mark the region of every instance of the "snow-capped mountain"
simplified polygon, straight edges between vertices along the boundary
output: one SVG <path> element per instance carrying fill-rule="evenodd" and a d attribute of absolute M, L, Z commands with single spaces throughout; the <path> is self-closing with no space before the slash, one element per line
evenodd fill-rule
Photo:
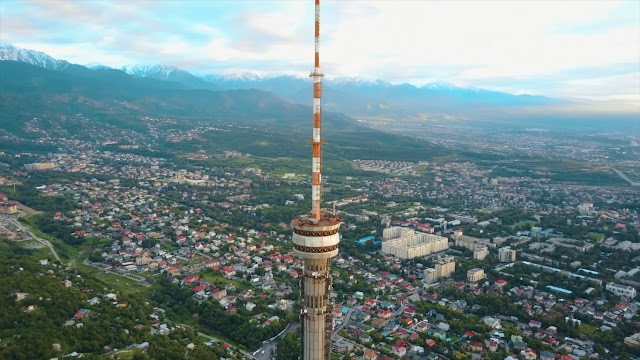
<path fill-rule="evenodd" d="M 434 82 L 419 87 L 409 84 L 392 84 L 383 80 L 370 80 L 357 77 L 335 77 L 327 76 L 323 82 L 325 88 L 324 105 L 327 110 L 346 113 L 352 115 L 396 115 L 422 113 L 428 111 L 438 112 L 465 111 L 498 107 L 504 107 L 545 105 L 559 102 L 558 100 L 537 96 L 512 94 L 475 88 L 460 87 L 444 82 Z M 306 74 L 286 75 L 267 75 L 249 72 L 241 72 L 229 74 L 212 74 L 198 77 L 185 70 L 176 67 L 163 65 L 130 65 L 119 69 L 134 77 L 141 77 L 174 82 L 176 87 L 199 89 L 222 90 L 255 89 L 271 92 L 291 102 L 301 104 L 310 104 L 312 89 L 312 81 Z M 58 60 L 42 52 L 22 49 L 11 45 L 0 45 L 0 59 L 26 62 L 46 69 L 68 71 L 92 71 L 85 67 Z M 95 70 L 110 68 L 103 65 L 93 65 L 89 68 Z"/>
<path fill-rule="evenodd" d="M 376 80 L 371 80 L 365 79 L 358 77 L 328 77 L 327 80 L 323 82 L 329 85 L 342 86 L 365 87 L 370 86 L 383 87 L 392 86 L 392 84 L 383 80 L 378 79 Z"/>
<path fill-rule="evenodd" d="M 238 81 L 256 81 L 263 80 L 268 77 L 256 73 L 248 72 L 237 73 L 225 74 L 221 75 L 217 74 L 205 75 L 204 78 L 213 81 L 217 80 Z"/>
<path fill-rule="evenodd" d="M 433 82 L 425 84 L 420 87 L 421 89 L 440 90 L 448 90 L 461 89 L 461 87 L 459 87 L 450 83 L 446 82 L 436 81 L 437 82 Z"/>
<path fill-rule="evenodd" d="M 42 52 L 33 50 L 19 48 L 10 44 L 0 44 L 0 60 L 10 60 L 28 63 L 46 69 L 59 71 L 66 70 L 74 65 L 64 60 L 58 60 Z"/>
<path fill-rule="evenodd" d="M 323 102 L 325 108 L 329 111 L 343 112 L 352 115 L 397 115 L 435 111 L 439 112 L 462 111 L 488 107 L 505 107 L 548 104 L 556 100 L 537 96 L 522 96 L 482 89 L 461 87 L 446 82 L 434 82 L 418 87 L 411 84 L 392 84 L 383 80 L 371 80 L 358 77 L 329 77 L 322 80 L 325 91 Z M 272 92 L 285 99 L 295 103 L 307 104 L 311 101 L 312 87 L 311 79 L 307 77 L 286 75 L 278 76 L 263 76 L 251 73 L 227 75 L 207 75 L 203 79 L 215 84 L 218 89 L 227 90 L 252 88 Z"/>
<path fill-rule="evenodd" d="M 130 75 L 141 77 L 167 78 L 175 71 L 187 73 L 186 71 L 179 69 L 175 67 L 163 65 L 126 65 L 120 69 Z"/>
<path fill-rule="evenodd" d="M 91 63 L 93 64 L 88 64 L 84 66 L 92 70 L 105 69 L 114 69 L 110 67 L 109 66 L 95 63 Z"/>
<path fill-rule="evenodd" d="M 174 81 L 180 83 L 189 87 L 206 88 L 210 89 L 215 88 L 212 83 L 208 83 L 202 79 L 195 76 L 187 71 L 173 66 L 161 65 L 129 65 L 121 68 L 121 70 L 132 76 L 159 79 L 157 80 Z"/>

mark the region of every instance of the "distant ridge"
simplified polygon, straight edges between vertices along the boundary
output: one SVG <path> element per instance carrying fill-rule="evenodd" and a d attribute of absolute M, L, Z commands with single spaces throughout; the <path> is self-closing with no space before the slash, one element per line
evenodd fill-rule
<path fill-rule="evenodd" d="M 465 114 L 476 111 L 486 113 L 495 108 L 509 108 L 559 104 L 565 101 L 541 96 L 525 95 L 516 95 L 500 92 L 474 88 L 465 88 L 442 82 L 436 82 L 417 87 L 410 84 L 392 84 L 383 80 L 367 80 L 356 77 L 328 77 L 324 83 L 326 89 L 324 107 L 329 111 L 341 112 L 354 116 L 408 117 L 426 113 L 444 113 Z M 262 75 L 248 72 L 224 75 L 216 74 L 197 76 L 185 70 L 176 67 L 164 65 L 129 65 L 119 69 L 134 77 L 148 78 L 179 83 L 187 88 L 220 90 L 256 89 L 271 92 L 293 103 L 308 105 L 312 84 L 308 78 L 294 75 Z M 0 46 L 0 60 L 11 60 L 24 62 L 50 70 L 63 71 L 85 71 L 93 69 L 109 69 L 108 65 L 94 65 L 87 67 L 71 64 L 64 60 L 58 60 L 40 51 L 28 50 L 5 44 Z"/>

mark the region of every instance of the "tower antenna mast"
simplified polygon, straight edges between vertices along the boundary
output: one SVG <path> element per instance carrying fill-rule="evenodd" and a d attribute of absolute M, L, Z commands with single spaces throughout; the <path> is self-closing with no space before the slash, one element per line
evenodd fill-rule
<path fill-rule="evenodd" d="M 310 142 L 312 145 L 312 208 L 311 217 L 318 220 L 322 217 L 320 212 L 322 197 L 321 173 L 322 165 L 322 158 L 321 147 L 324 143 L 321 138 L 321 100 L 323 93 L 321 78 L 324 76 L 320 67 L 319 45 L 320 43 L 320 0 L 315 0 L 315 65 L 313 70 L 310 75 L 313 79 L 313 136 Z"/>

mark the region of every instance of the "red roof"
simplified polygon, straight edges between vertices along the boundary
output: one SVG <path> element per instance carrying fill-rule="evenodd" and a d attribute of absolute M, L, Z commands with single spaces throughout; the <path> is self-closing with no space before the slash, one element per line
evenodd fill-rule
<path fill-rule="evenodd" d="M 616 310 L 625 310 L 627 309 L 627 305 L 622 303 L 618 304 L 616 304 L 615 307 Z"/>
<path fill-rule="evenodd" d="M 507 281 L 503 279 L 500 279 L 496 281 L 496 284 L 501 285 L 503 285 L 507 283 Z"/>
<path fill-rule="evenodd" d="M 395 344 L 396 344 L 396 346 L 400 347 L 404 347 L 408 344 L 403 340 L 399 340 L 401 339 L 397 340 Z"/>
<path fill-rule="evenodd" d="M 429 347 L 433 347 L 436 346 L 436 342 L 435 341 L 431 339 L 427 339 L 425 342 Z"/>
<path fill-rule="evenodd" d="M 398 220 L 393 220 L 392 223 L 396 224 L 405 225 L 409 225 L 409 223 L 404 221 Z"/>

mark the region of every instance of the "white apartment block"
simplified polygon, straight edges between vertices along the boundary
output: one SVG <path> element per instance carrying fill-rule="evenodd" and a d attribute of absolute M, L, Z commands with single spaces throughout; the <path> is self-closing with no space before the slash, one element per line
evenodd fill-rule
<path fill-rule="evenodd" d="M 428 268 L 424 270 L 424 280 L 427 284 L 431 284 L 436 282 L 438 278 L 437 273 L 437 271 L 433 268 Z"/>
<path fill-rule="evenodd" d="M 473 252 L 473 259 L 480 260 L 482 261 L 483 260 L 488 256 L 489 252 L 488 248 L 485 246 L 484 246 L 476 248 Z"/>
<path fill-rule="evenodd" d="M 463 235 L 462 229 L 460 229 L 453 232 L 453 237 L 456 246 L 464 247 L 470 250 L 474 251 L 482 248 L 483 247 L 488 247 L 495 248 L 496 244 L 491 242 L 489 239 L 479 238 Z"/>
<path fill-rule="evenodd" d="M 437 260 L 437 262 L 435 265 L 436 274 L 438 278 L 448 277 L 452 275 L 455 271 L 456 265 L 455 260 L 453 256 L 444 256 Z"/>
<path fill-rule="evenodd" d="M 383 230 L 382 254 L 391 254 L 400 259 L 406 259 L 424 256 L 442 251 L 448 249 L 448 238 L 426 233 L 418 233 L 410 229 L 399 227 L 391 227 Z"/>
<path fill-rule="evenodd" d="M 626 286 L 610 282 L 606 284 L 606 290 L 618 296 L 623 296 L 631 298 L 635 298 L 636 294 L 636 290 L 635 288 L 631 286 Z"/>
<path fill-rule="evenodd" d="M 500 262 L 515 262 L 516 258 L 516 250 L 510 248 L 509 246 L 501 248 L 498 251 L 498 258 Z"/>

